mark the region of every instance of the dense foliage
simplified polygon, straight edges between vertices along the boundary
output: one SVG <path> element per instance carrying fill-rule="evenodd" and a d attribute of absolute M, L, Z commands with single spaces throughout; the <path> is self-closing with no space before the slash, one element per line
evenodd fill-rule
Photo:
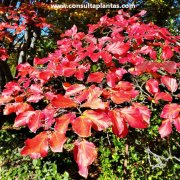
<path fill-rule="evenodd" d="M 31 132 L 35 133 L 34 137 L 25 141 L 25 145 L 21 151 L 21 155 L 28 155 L 34 159 L 47 156 L 49 148 L 54 152 L 62 152 L 66 141 L 70 138 L 74 143 L 74 158 L 78 165 L 79 169 L 79 174 L 84 177 L 88 177 L 88 166 L 92 164 L 97 157 L 97 149 L 92 141 L 97 131 L 104 131 L 108 128 L 112 127 L 113 133 L 120 138 L 127 136 L 129 128 L 135 128 L 144 129 L 150 126 L 152 112 L 158 110 L 162 119 L 162 123 L 159 128 L 159 132 L 162 138 L 169 136 L 172 132 L 172 124 L 180 133 L 180 105 L 177 103 L 179 99 L 179 86 L 177 81 L 180 65 L 176 56 L 179 52 L 179 48 L 178 43 L 179 37 L 172 36 L 167 29 L 159 27 L 151 23 L 147 24 L 141 22 L 139 17 L 144 15 L 146 11 L 142 11 L 138 14 L 132 17 L 127 13 L 120 10 L 116 16 L 111 18 L 103 16 L 98 23 L 89 25 L 89 29 L 87 34 L 78 31 L 75 25 L 70 29 L 61 35 L 61 39 L 57 41 L 58 49 L 44 58 L 34 58 L 33 65 L 26 63 L 17 65 L 18 74 L 15 81 L 7 83 L 0 97 L 0 103 L 3 108 L 4 115 L 8 115 L 12 113 L 16 114 L 14 127 L 28 126 Z M 2 49 L 5 54 L 1 58 L 6 60 L 6 52 Z"/>

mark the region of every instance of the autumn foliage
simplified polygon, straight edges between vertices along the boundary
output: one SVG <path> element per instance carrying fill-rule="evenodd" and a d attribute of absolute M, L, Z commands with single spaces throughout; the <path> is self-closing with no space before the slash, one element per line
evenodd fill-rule
<path fill-rule="evenodd" d="M 139 18 L 145 14 L 145 10 L 132 17 L 127 13 L 120 10 L 116 16 L 111 18 L 107 16 L 103 16 L 97 24 L 88 24 L 89 28 L 88 33 L 78 32 L 77 27 L 75 25 L 64 33 L 57 42 L 58 47 L 55 51 L 44 58 L 34 58 L 33 66 L 27 63 L 21 64 L 17 66 L 18 73 L 15 80 L 6 84 L 5 88 L 0 96 L 0 104 L 3 108 L 4 116 L 15 112 L 16 116 L 14 123 L 14 127 L 26 126 L 35 134 L 34 138 L 25 140 L 25 145 L 21 151 L 21 155 L 28 155 L 33 159 L 47 156 L 49 149 L 54 152 L 62 152 L 65 144 L 68 138 L 67 132 L 71 131 L 75 133 L 77 138 L 74 143 L 74 158 L 79 168 L 79 174 L 84 177 L 88 177 L 88 168 L 95 160 L 97 156 L 97 150 L 94 143 L 89 141 L 89 137 L 93 136 L 95 131 L 104 131 L 108 128 L 112 128 L 112 131 L 117 137 L 122 138 L 126 136 L 130 128 L 148 128 L 151 124 L 151 111 L 163 102 L 161 107 L 160 118 L 162 118 L 162 123 L 159 129 L 160 136 L 163 138 L 172 134 L 172 125 L 180 133 L 180 106 L 178 102 L 180 98 L 177 76 L 180 65 L 175 57 L 180 51 L 178 41 L 180 38 L 172 36 L 166 28 L 161 28 L 151 23 L 145 24 Z M 4 61 L 8 55 L 4 48 L 0 48 L 1 55 L 0 58 Z M 145 82 L 141 82 L 138 78 L 144 76 L 148 78 Z"/>

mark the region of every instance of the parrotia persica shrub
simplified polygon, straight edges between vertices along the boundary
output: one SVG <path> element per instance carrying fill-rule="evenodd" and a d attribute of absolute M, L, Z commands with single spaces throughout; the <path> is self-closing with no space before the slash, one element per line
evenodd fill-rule
<path fill-rule="evenodd" d="M 177 103 L 180 97 L 178 93 L 178 83 L 176 78 L 178 75 L 180 63 L 178 63 L 177 54 L 180 52 L 178 44 L 179 37 L 175 37 L 170 34 L 167 29 L 159 27 L 151 23 L 147 24 L 140 21 L 140 16 L 145 15 L 145 10 L 132 17 L 127 13 L 120 10 L 116 16 L 111 18 L 103 16 L 97 24 L 89 25 L 89 29 L 88 33 L 78 32 L 75 25 L 70 29 L 61 35 L 61 39 L 57 41 L 58 49 L 44 58 L 35 58 L 33 67 L 28 63 L 17 65 L 18 74 L 15 81 L 7 83 L 0 97 L 0 104 L 3 108 L 4 115 L 8 115 L 12 113 L 16 114 L 14 127 L 26 126 L 35 134 L 34 138 L 25 140 L 25 145 L 21 151 L 21 155 L 28 155 L 33 159 L 47 156 L 49 148 L 54 152 L 62 152 L 67 139 L 66 135 L 67 131 L 72 131 L 77 135 L 77 139 L 74 143 L 74 158 L 78 165 L 79 169 L 79 174 L 84 177 L 88 177 L 88 166 L 92 164 L 97 157 L 97 150 L 94 143 L 88 141 L 88 137 L 92 136 L 92 131 L 103 131 L 111 127 L 113 132 L 117 137 L 122 138 L 126 136 L 129 128 L 148 128 L 150 125 L 152 107 L 162 103 L 162 110 L 159 114 L 162 119 L 162 123 L 159 128 L 159 132 L 162 138 L 169 136 L 172 132 L 172 125 L 180 133 L 180 105 Z M 139 77 L 144 76 L 148 79 L 140 84 Z"/>

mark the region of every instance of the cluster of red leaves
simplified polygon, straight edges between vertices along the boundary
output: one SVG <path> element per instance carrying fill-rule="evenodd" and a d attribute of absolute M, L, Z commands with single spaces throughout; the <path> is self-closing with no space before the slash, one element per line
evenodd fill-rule
<path fill-rule="evenodd" d="M 58 49 L 44 58 L 34 58 L 34 67 L 27 63 L 18 65 L 17 69 L 18 71 L 17 82 L 9 82 L 0 97 L 0 105 L 4 105 L 4 114 L 16 113 L 14 127 L 27 126 L 33 133 L 40 132 L 34 138 L 26 140 L 25 145 L 21 152 L 22 155 L 28 155 L 33 158 L 43 157 L 47 155 L 49 147 L 54 152 L 62 152 L 63 146 L 67 139 L 66 134 L 67 131 L 74 131 L 79 138 L 74 142 L 74 158 L 78 165 L 80 175 L 88 177 L 88 167 L 96 158 L 97 154 L 95 144 L 84 139 L 90 137 L 92 129 L 96 131 L 102 131 L 111 127 L 114 134 L 121 138 L 125 137 L 128 133 L 129 127 L 136 128 L 147 128 L 150 124 L 151 111 L 148 107 L 138 100 L 138 97 L 140 92 L 133 81 L 126 80 L 125 76 L 129 75 L 135 78 L 144 73 L 150 74 L 152 78 L 147 81 L 145 87 L 146 94 L 149 94 L 147 100 L 157 103 L 161 100 L 169 102 L 164 107 L 161 113 L 160 117 L 165 119 L 159 129 L 159 133 L 164 137 L 170 134 L 172 130 L 171 124 L 173 122 L 178 132 L 180 129 L 180 105 L 173 103 L 173 99 L 180 97 L 177 92 L 178 88 L 178 83 L 174 77 L 180 64 L 171 60 L 179 50 L 177 43 L 178 38 L 171 35 L 167 29 L 158 27 L 151 23 L 145 24 L 140 21 L 140 16 L 144 14 L 144 11 L 132 17 L 128 14 L 120 10 L 116 16 L 111 18 L 103 16 L 97 24 L 89 25 L 89 29 L 88 33 L 78 32 L 75 24 L 71 29 L 66 31 L 58 42 Z M 161 92 L 159 86 L 164 86 L 164 90 Z M 161 75 L 160 71 L 164 73 L 166 75 Z"/>
<path fill-rule="evenodd" d="M 31 28 L 35 27 L 40 28 L 49 27 L 51 26 L 47 23 L 45 18 L 41 17 L 38 16 L 37 13 L 34 8 L 34 5 L 28 4 L 23 3 L 22 5 L 16 8 L 12 7 L 3 7 L 5 6 L 0 7 L 0 15 L 1 19 L 0 26 L 0 41 L 2 41 L 3 42 L 5 46 L 1 45 L 4 47 L 0 47 L 0 60 L 6 60 L 8 57 L 7 51 L 5 47 L 8 44 L 18 40 L 18 35 L 20 35 L 25 30 L 27 30 L 27 27 L 31 27 Z"/>
<path fill-rule="evenodd" d="M 0 60 L 1 60 L 5 61 L 8 57 L 7 50 L 5 48 L 1 48 L 0 46 Z"/>

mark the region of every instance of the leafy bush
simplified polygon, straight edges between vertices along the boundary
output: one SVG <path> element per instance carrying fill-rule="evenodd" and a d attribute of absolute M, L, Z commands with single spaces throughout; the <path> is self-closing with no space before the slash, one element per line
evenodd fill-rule
<path fill-rule="evenodd" d="M 89 29 L 88 33 L 78 32 L 75 24 L 72 28 L 61 35 L 61 39 L 57 41 L 58 49 L 44 58 L 34 58 L 34 66 L 27 63 L 17 66 L 18 74 L 15 81 L 7 83 L 0 97 L 0 105 L 2 105 L 4 115 L 8 115 L 12 113 L 16 114 L 14 127 L 19 127 L 26 126 L 36 135 L 32 138 L 25 141 L 25 145 L 21 151 L 21 155 L 28 155 L 34 159 L 47 156 L 49 148 L 54 152 L 63 152 L 63 147 L 66 149 L 73 149 L 75 162 L 78 164 L 80 176 L 87 178 L 88 174 L 88 166 L 92 164 L 96 159 L 97 155 L 97 150 L 93 142 L 98 130 L 102 131 L 106 134 L 108 130 L 113 132 L 117 137 L 122 138 L 126 137 L 129 130 L 133 136 L 131 128 L 143 129 L 156 127 L 162 138 L 169 136 L 172 132 L 172 124 L 180 133 L 180 105 L 177 103 L 180 97 L 177 79 L 180 65 L 177 58 L 179 52 L 178 37 L 172 36 L 167 29 L 158 27 L 152 23 L 146 24 L 140 21 L 140 16 L 144 16 L 145 10 L 132 17 L 128 14 L 120 10 L 116 16 L 111 18 L 103 16 L 97 24 L 89 25 Z M 157 128 L 159 119 L 163 123 Z M 71 141 L 70 146 L 64 143 Z M 116 154 L 114 154 L 114 161 L 116 161 Z M 149 126 L 151 120 L 153 125 Z"/>

